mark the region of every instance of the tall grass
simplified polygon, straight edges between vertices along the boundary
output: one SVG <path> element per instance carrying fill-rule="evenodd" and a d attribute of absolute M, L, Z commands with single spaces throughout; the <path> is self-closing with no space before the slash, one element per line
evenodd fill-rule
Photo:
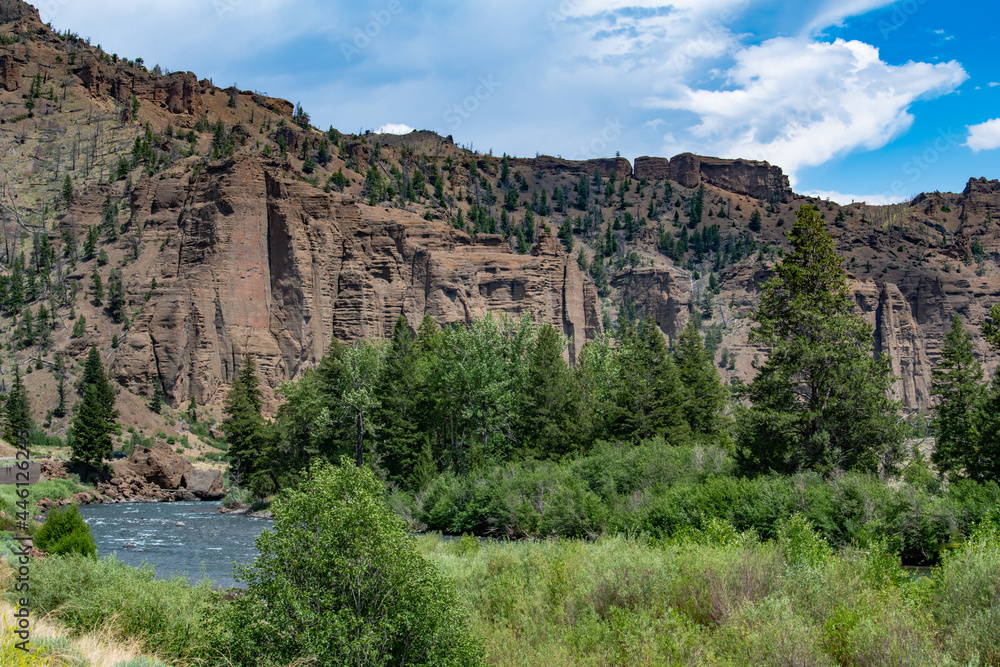
<path fill-rule="evenodd" d="M 489 665 L 837 665 L 851 666 L 1000 665 L 1000 537 L 981 531 L 942 563 L 932 578 L 912 579 L 888 546 L 877 543 L 866 549 L 835 550 L 801 515 L 779 523 L 776 539 L 765 541 L 720 521 L 665 541 L 610 536 L 594 542 L 555 540 L 540 542 L 447 542 L 433 535 L 419 538 L 420 549 L 455 581 L 475 627 L 484 640 Z"/>
<path fill-rule="evenodd" d="M 33 611 L 48 615 L 72 633 L 84 634 L 105 632 L 117 637 L 134 641 L 145 650 L 177 664 L 194 664 L 206 654 L 208 642 L 205 616 L 219 597 L 207 581 L 192 585 L 185 579 L 158 580 L 151 567 L 134 568 L 117 561 L 113 556 L 98 560 L 75 556 L 55 556 L 33 562 L 31 573 Z M 13 601 L 14 593 L 7 594 Z"/>

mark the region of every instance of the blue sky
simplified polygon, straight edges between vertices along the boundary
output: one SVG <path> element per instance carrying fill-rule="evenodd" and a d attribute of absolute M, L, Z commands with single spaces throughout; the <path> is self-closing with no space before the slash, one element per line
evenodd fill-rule
<path fill-rule="evenodd" d="M 434 130 L 478 151 L 530 156 L 540 153 L 575 159 L 607 156 L 674 155 L 681 152 L 768 160 L 785 168 L 797 190 L 838 200 L 901 201 L 925 190 L 961 191 L 969 177 L 1000 178 L 1000 39 L 994 27 L 1000 16 L 996 3 L 983 0 L 815 0 L 603 0 L 482 0 L 462 3 L 439 0 L 381 0 L 351 3 L 335 0 L 174 0 L 168 3 L 137 0 L 39 0 L 43 18 L 59 29 L 71 29 L 111 52 L 174 70 L 190 70 L 225 87 L 232 84 L 302 103 L 317 126 L 352 132 L 392 127 Z"/>

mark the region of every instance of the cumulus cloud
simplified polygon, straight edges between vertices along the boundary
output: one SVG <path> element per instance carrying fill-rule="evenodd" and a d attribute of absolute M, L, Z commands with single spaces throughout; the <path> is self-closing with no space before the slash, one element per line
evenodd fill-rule
<path fill-rule="evenodd" d="M 909 62 L 901 66 L 890 66 L 881 60 L 877 48 L 857 41 L 816 42 L 797 38 L 776 38 L 737 53 L 735 65 L 728 70 L 725 89 L 711 90 L 687 87 L 679 96 L 647 99 L 646 105 L 651 108 L 681 110 L 697 114 L 701 122 L 688 129 L 704 150 L 725 156 L 764 159 L 785 167 L 793 181 L 796 169 L 818 165 L 854 149 L 878 149 L 911 127 L 913 118 L 908 109 L 918 99 L 954 91 L 969 76 L 958 62 L 935 64 Z"/>
<path fill-rule="evenodd" d="M 399 135 L 408 134 L 414 131 L 414 128 L 404 124 L 392 123 L 387 123 L 377 129 L 377 133 L 384 134 L 394 134 Z"/>
<path fill-rule="evenodd" d="M 969 134 L 968 139 L 965 145 L 975 152 L 1000 148 L 1000 118 L 996 118 L 977 125 L 968 126 Z"/>

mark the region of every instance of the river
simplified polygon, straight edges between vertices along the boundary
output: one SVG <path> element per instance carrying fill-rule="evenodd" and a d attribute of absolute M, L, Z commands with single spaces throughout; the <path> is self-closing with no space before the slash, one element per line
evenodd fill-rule
<path fill-rule="evenodd" d="M 254 539 L 272 524 L 270 520 L 218 513 L 220 503 L 201 502 L 108 504 L 81 506 L 80 510 L 89 526 L 101 557 L 116 553 L 118 560 L 136 567 L 147 562 L 155 568 L 157 577 L 165 579 L 179 574 L 195 582 L 205 576 L 217 586 L 224 588 L 238 585 L 234 578 L 234 563 L 248 564 L 257 556 Z"/>

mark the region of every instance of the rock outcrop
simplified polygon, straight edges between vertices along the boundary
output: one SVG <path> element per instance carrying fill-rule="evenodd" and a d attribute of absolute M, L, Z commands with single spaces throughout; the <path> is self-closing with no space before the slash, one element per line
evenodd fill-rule
<path fill-rule="evenodd" d="M 670 179 L 687 188 L 695 188 L 703 181 L 729 192 L 764 200 L 786 202 L 792 195 L 789 181 L 781 169 L 766 162 L 737 159 L 733 160 L 699 156 L 686 153 L 669 159 L 644 157 L 636 160 L 635 177 L 656 180 Z"/>
<path fill-rule="evenodd" d="M 161 378 L 168 399 L 176 406 L 194 396 L 199 405 L 217 400 L 233 378 L 245 354 L 257 355 L 260 374 L 272 388 L 316 365 L 333 339 L 344 341 L 389 336 L 400 313 L 406 316 L 414 329 L 426 314 L 442 325 L 455 322 L 468 323 L 490 312 L 526 313 L 553 324 L 569 338 L 572 357 L 602 329 L 595 288 L 552 235 L 542 232 L 531 256 L 514 254 L 505 240 L 491 235 L 476 237 L 404 211 L 363 205 L 351 197 L 322 191 L 307 184 L 282 178 L 283 164 L 246 157 L 216 164 L 197 177 L 147 179 L 138 185 L 132 199 L 133 216 L 144 221 L 144 234 L 161 239 L 162 253 L 150 267 L 158 285 L 148 306 L 126 335 L 115 362 L 114 375 L 124 387 L 146 394 L 155 374 Z M 147 291 L 149 284 L 130 285 L 135 292 Z"/>

